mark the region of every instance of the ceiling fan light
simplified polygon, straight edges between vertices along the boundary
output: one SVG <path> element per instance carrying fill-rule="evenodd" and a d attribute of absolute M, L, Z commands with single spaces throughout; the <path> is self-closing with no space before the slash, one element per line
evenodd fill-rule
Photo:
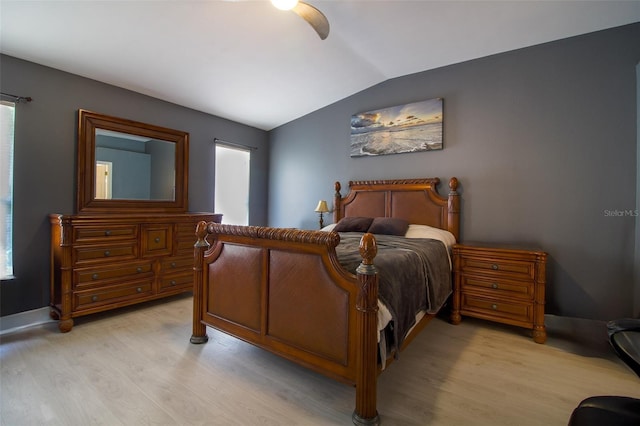
<path fill-rule="evenodd" d="M 281 10 L 290 10 L 294 8 L 297 4 L 299 0 L 271 0 L 272 4 L 277 8 Z"/>

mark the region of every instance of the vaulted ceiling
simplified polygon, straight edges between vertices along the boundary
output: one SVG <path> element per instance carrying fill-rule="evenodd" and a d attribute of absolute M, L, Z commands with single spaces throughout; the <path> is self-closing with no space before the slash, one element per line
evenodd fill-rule
<path fill-rule="evenodd" d="M 295 13 L 277 10 L 267 1 L 220 0 L 120 1 L 46 1 L 0 0 L 0 49 L 2 53 L 107 83 L 262 129 L 272 129 L 388 79 L 528 46 L 640 21 L 640 1 L 412 1 L 308 0 L 326 15 L 330 23 L 330 35 L 322 41 L 309 25 Z"/>

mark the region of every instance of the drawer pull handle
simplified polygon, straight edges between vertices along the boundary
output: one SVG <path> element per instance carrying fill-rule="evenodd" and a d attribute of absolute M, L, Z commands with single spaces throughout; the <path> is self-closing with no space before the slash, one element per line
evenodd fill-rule
<path fill-rule="evenodd" d="M 500 267 L 496 264 L 492 264 L 491 267 L 493 270 L 498 270 L 499 268 Z"/>
<path fill-rule="evenodd" d="M 97 280 L 99 278 L 99 274 L 98 273 L 94 273 L 92 276 L 93 281 L 94 280 Z"/>
<path fill-rule="evenodd" d="M 99 299 L 97 295 L 93 295 L 95 296 L 91 296 L 93 297 L 91 298 L 93 302 L 97 302 L 98 300 Z"/>
<path fill-rule="evenodd" d="M 498 289 L 498 284 L 496 283 L 492 283 L 492 286 L 490 286 L 494 289 Z"/>
<path fill-rule="evenodd" d="M 111 254 L 109 250 L 107 250 L 104 252 L 104 256 L 106 257 L 109 257 Z"/>
<path fill-rule="evenodd" d="M 160 237 L 157 237 L 154 239 L 155 243 L 159 243 L 160 241 Z"/>
<path fill-rule="evenodd" d="M 171 286 L 175 286 L 177 284 L 175 280 L 171 280 L 170 283 Z"/>
<path fill-rule="evenodd" d="M 495 304 L 492 304 L 491 307 L 494 311 L 495 310 L 499 307 Z"/>
<path fill-rule="evenodd" d="M 171 268 L 175 268 L 176 266 L 176 262 L 171 262 L 170 266 Z"/>
<path fill-rule="evenodd" d="M 136 273 L 140 273 L 143 272 L 143 268 L 141 267 L 137 267 L 136 271 L 138 272 Z"/>
<path fill-rule="evenodd" d="M 111 234 L 111 230 L 106 230 L 105 232 L 105 236 L 110 236 Z"/>
<path fill-rule="evenodd" d="M 137 293 L 141 293 L 142 292 L 142 288 L 141 287 L 137 287 L 139 288 L 136 288 Z"/>

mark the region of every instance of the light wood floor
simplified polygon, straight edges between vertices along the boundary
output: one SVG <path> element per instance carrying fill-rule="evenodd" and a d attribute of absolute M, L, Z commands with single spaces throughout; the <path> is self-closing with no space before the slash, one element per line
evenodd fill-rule
<path fill-rule="evenodd" d="M 192 298 L 181 296 L 162 303 L 153 303 L 79 319 L 71 333 L 59 334 L 55 322 L 3 336 L 0 344 L 1 382 L 1 424 L 6 426 L 37 425 L 348 425 L 354 405 L 354 389 L 321 376 L 216 331 L 209 330 L 210 341 L 204 345 L 190 345 Z M 378 407 L 383 425 L 566 425 L 572 409 L 585 397 L 598 394 L 614 394 L 640 397 L 640 379 L 610 353 L 603 324 L 586 321 L 568 321 L 548 315 L 549 341 L 544 345 L 535 344 L 524 330 L 466 318 L 456 327 L 440 319 L 434 319 L 379 379 Z"/>

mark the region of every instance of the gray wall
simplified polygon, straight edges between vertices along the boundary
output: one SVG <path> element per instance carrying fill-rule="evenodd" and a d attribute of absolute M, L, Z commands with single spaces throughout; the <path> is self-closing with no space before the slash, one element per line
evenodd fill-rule
<path fill-rule="evenodd" d="M 446 194 L 448 179 L 453 176 L 460 178 L 462 201 L 462 240 L 532 244 L 549 252 L 547 299 L 547 313 L 595 319 L 607 319 L 632 315 L 634 287 L 634 256 L 636 221 L 632 215 L 615 216 L 616 212 L 636 209 L 637 164 L 636 65 L 640 59 L 640 24 L 635 24 L 497 55 L 390 80 L 271 131 L 269 222 L 274 226 L 317 228 L 317 217 L 313 210 L 319 199 L 332 200 L 334 180 L 339 180 L 345 189 L 349 180 L 424 177 L 437 176 L 442 179 L 441 192 Z M 355 158 L 349 156 L 349 119 L 355 113 L 434 98 L 444 97 L 444 151 Z"/>
<path fill-rule="evenodd" d="M 82 109 L 189 132 L 190 136 L 189 171 L 189 210 L 194 211 L 214 211 L 214 137 L 258 147 L 252 154 L 251 171 L 251 224 L 263 225 L 267 222 L 268 138 L 267 132 L 108 85 L 11 57 L 2 54 L 0 58 L 0 88 L 4 92 L 33 98 L 33 102 L 17 104 L 16 113 L 14 184 L 14 257 L 15 279 L 0 283 L 0 311 L 3 316 L 49 305 L 49 230 L 48 213 L 75 213 L 77 137 L 77 109 Z"/>

